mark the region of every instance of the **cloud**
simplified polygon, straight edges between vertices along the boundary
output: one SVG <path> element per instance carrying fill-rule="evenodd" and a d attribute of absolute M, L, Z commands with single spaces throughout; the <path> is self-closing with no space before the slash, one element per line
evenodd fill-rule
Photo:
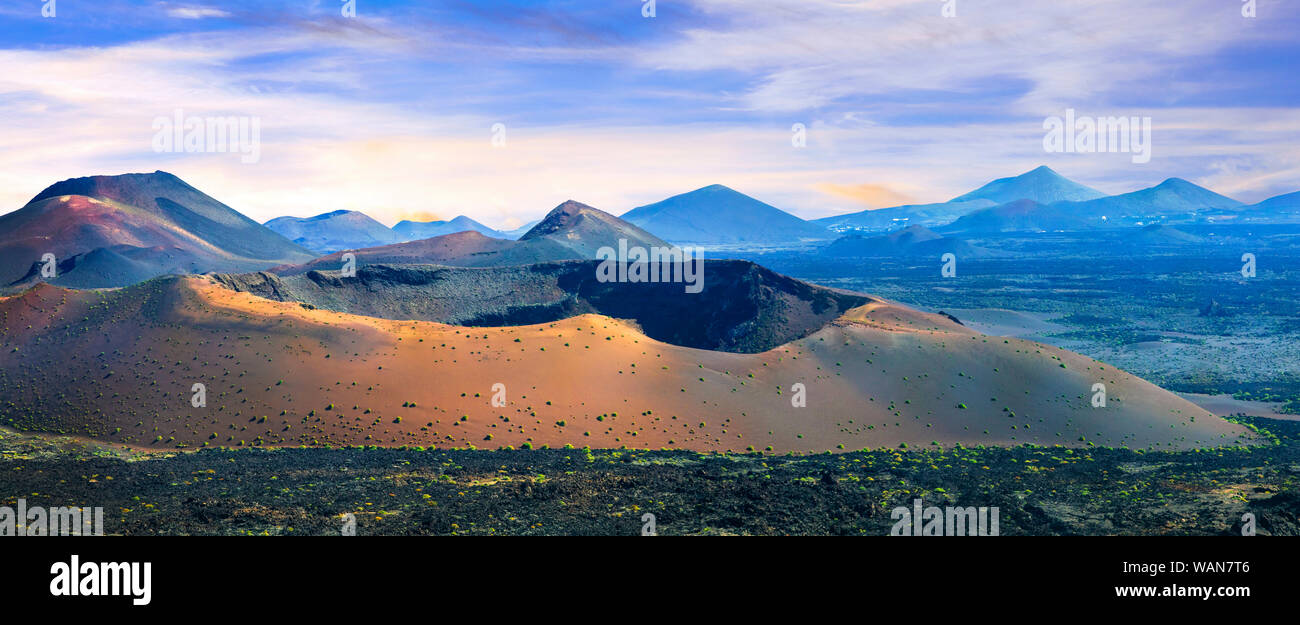
<path fill-rule="evenodd" d="M 218 17 L 228 17 L 231 15 L 229 12 L 219 9 L 207 7 L 172 7 L 167 9 L 166 14 L 171 17 L 182 19 L 188 19 L 193 20 Z"/>
<path fill-rule="evenodd" d="M 869 183 L 851 184 L 847 185 L 843 184 L 825 183 L 815 186 L 818 190 L 854 201 L 869 209 L 877 209 L 914 203 L 914 199 L 909 195 L 898 192 L 886 185 Z"/>
<path fill-rule="evenodd" d="M 226 30 L 181 32 L 110 45 L 0 50 L 0 212 L 16 209 L 50 183 L 73 176 L 165 169 L 258 220 L 354 208 L 390 224 L 410 215 L 468 216 L 496 228 L 531 221 L 568 198 L 616 213 L 717 182 L 808 218 L 894 204 L 944 201 L 989 181 L 1047 164 L 1077 181 L 1117 194 L 1179 175 L 1249 202 L 1300 188 L 1300 109 L 1238 98 L 1187 105 L 1180 94 L 1199 92 L 1201 69 L 1232 64 L 1213 55 L 1226 46 L 1252 46 L 1294 22 L 1267 19 L 1269 4 L 1261 2 L 1259 22 L 1247 26 L 1218 4 L 1114 1 L 1034 3 L 1016 11 L 998 3 L 961 0 L 957 19 L 938 17 L 939 2 L 902 0 L 879 2 L 696 0 L 691 13 L 633 22 L 654 36 L 585 37 L 582 24 L 558 19 L 560 34 L 537 39 L 515 31 L 533 21 L 480 22 L 378 13 L 351 19 L 280 13 Z M 1150 115 L 1155 126 L 1153 161 L 1139 168 L 1124 154 L 1045 154 L 1041 120 L 1068 107 L 1087 115 Z M 189 115 L 254 115 L 262 121 L 262 160 L 251 166 L 228 154 L 154 154 L 151 121 L 179 108 Z M 792 148 L 789 129 L 794 121 L 807 124 L 808 147 Z M 507 125 L 507 146 L 492 148 L 490 128 L 499 122 Z M 1286 85 L 1286 76 L 1262 72 L 1263 79 Z"/>

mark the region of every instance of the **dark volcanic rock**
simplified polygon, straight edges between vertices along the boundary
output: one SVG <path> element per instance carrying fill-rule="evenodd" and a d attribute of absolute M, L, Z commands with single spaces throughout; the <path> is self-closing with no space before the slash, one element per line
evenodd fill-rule
<path fill-rule="evenodd" d="M 280 301 L 296 301 L 329 310 L 397 320 L 422 320 L 470 326 L 500 326 L 544 323 L 591 312 L 637 322 L 650 338 L 682 346 L 748 353 L 760 352 L 812 333 L 854 307 L 873 301 L 869 297 L 820 287 L 777 274 L 749 261 L 705 261 L 702 293 L 688 293 L 683 282 L 602 282 L 597 279 L 598 261 L 573 261 L 542 263 L 517 267 L 471 268 L 430 265 L 366 265 L 359 268 L 355 277 L 343 278 L 338 271 L 312 271 L 291 277 L 266 273 L 213 275 L 213 279 L 229 288 Z"/>

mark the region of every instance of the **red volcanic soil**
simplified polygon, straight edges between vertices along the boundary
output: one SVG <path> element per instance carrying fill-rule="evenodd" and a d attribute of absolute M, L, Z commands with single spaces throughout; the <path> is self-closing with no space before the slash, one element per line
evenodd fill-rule
<path fill-rule="evenodd" d="M 25 278 L 44 254 L 54 254 L 61 269 L 55 283 L 80 287 L 121 286 L 160 274 L 214 271 L 256 271 L 273 265 L 310 260 L 311 253 L 167 173 L 158 173 L 69 179 L 46 188 L 23 208 L 0 217 L 0 288 Z M 99 251 L 97 255 L 70 262 L 71 257 Z M 64 268 L 79 277 L 68 280 Z"/>
<path fill-rule="evenodd" d="M 725 353 L 671 345 L 649 339 L 629 322 L 588 314 L 543 325 L 483 328 L 361 317 L 263 299 L 225 289 L 206 277 L 160 279 L 116 291 L 69 291 L 45 285 L 0 301 L 0 422 L 18 429 L 85 435 L 108 441 L 159 447 L 345 445 L 468 447 L 584 446 L 738 451 L 811 452 L 938 444 L 1089 444 L 1164 449 L 1233 444 L 1253 440 L 1252 434 L 1138 378 L 1081 356 L 1032 342 L 983 336 L 941 317 L 882 302 L 860 307 L 814 334 L 758 354 Z M 1107 408 L 1090 407 L 1091 386 L 1100 380 L 1109 391 Z M 207 407 L 191 406 L 192 387 L 205 384 Z M 791 405 L 794 384 L 806 387 L 806 408 Z M 497 383 L 505 386 L 505 407 L 490 404 Z"/>

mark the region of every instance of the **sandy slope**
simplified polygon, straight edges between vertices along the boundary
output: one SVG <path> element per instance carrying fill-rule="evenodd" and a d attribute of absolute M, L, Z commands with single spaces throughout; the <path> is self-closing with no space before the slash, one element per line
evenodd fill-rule
<path fill-rule="evenodd" d="M 945 319 L 886 302 L 863 306 L 804 339 L 758 354 L 725 353 L 668 345 L 647 338 L 631 323 L 590 314 L 536 326 L 469 328 L 426 322 L 393 321 L 315 310 L 226 290 L 205 277 L 162 279 L 109 293 L 68 291 L 46 285 L 0 301 L 0 423 L 144 445 L 299 445 L 574 446 L 728 450 L 819 451 L 900 445 L 1022 443 L 1177 448 L 1231 444 L 1248 432 L 1148 383 L 1081 356 L 1031 342 L 983 336 Z M 1109 407 L 1090 408 L 1091 385 L 1100 380 L 1108 386 Z M 493 383 L 505 384 L 508 404 L 500 409 L 489 404 Z M 791 384 L 806 384 L 807 408 L 791 406 Z M 189 405 L 194 382 L 207 385 L 207 407 Z"/>

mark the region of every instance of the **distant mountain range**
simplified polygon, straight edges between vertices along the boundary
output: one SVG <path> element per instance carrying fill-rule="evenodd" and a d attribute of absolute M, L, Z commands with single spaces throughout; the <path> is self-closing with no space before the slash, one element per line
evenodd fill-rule
<path fill-rule="evenodd" d="M 264 225 L 300 245 L 319 253 L 326 253 L 341 250 L 378 246 L 398 242 L 398 235 L 391 229 L 361 212 L 345 210 L 338 210 L 307 218 L 281 217 L 267 221 Z"/>
<path fill-rule="evenodd" d="M 1149 188 L 1112 196 L 1068 180 L 1045 166 L 1017 176 L 999 179 L 945 203 L 903 206 L 849 214 L 809 222 L 725 186 L 713 185 L 626 212 L 622 219 L 577 202 L 568 201 L 528 228 L 502 233 L 464 216 L 437 222 L 404 221 L 390 229 L 360 212 L 341 210 L 306 218 L 281 217 L 260 225 L 167 172 L 69 179 L 46 188 L 21 209 L 0 217 L 0 289 L 12 292 L 42 281 L 75 288 L 124 287 L 163 274 L 235 273 L 270 269 L 289 273 L 337 267 L 343 251 L 354 251 L 360 261 L 371 263 L 438 263 L 462 266 L 502 266 L 592 258 L 600 246 L 616 247 L 620 238 L 643 247 L 677 244 L 749 248 L 822 246 L 821 256 L 931 256 L 951 251 L 965 257 L 982 251 L 957 238 L 1007 232 L 1067 231 L 1101 227 L 1120 228 L 1158 224 L 1300 222 L 1300 192 L 1281 195 L 1250 206 L 1176 177 Z M 1153 231 L 1128 242 L 1191 242 L 1173 232 Z M 852 235 L 838 240 L 836 231 Z"/>
<path fill-rule="evenodd" d="M 679 245 L 788 245 L 808 241 L 833 239 L 835 235 L 822 226 L 805 220 L 722 185 L 716 184 L 627 211 L 621 218 Z"/>
<path fill-rule="evenodd" d="M 1289 194 L 1278 195 L 1247 207 L 1243 207 L 1235 212 L 1236 221 L 1255 223 L 1293 223 L 1300 222 L 1300 190 Z"/>
<path fill-rule="evenodd" d="M 911 205 L 864 211 L 819 219 L 813 221 L 839 232 L 854 230 L 873 231 L 891 230 L 914 225 L 931 227 L 944 225 L 977 211 L 1021 200 L 1029 200 L 1043 205 L 1061 201 L 1081 201 L 1104 197 L 1104 193 L 1070 180 L 1046 166 L 1041 166 L 1018 176 L 997 179 L 975 190 L 943 203 L 919 205 Z"/>
<path fill-rule="evenodd" d="M 1041 166 L 1018 176 L 997 179 L 971 192 L 954 198 L 951 202 L 968 202 L 978 200 L 988 200 L 998 205 L 1024 199 L 1032 200 L 1041 204 L 1048 204 L 1064 201 L 1085 201 L 1103 197 L 1107 194 L 1068 179 L 1046 166 Z"/>
<path fill-rule="evenodd" d="M 38 282 L 0 301 L 0 419 L 10 427 L 159 448 L 218 446 L 595 446 L 793 452 L 932 445 L 1044 445 L 1191 448 L 1254 440 L 1248 429 L 1219 419 L 1174 394 L 1105 364 L 1061 349 L 1008 337 L 987 337 L 945 315 L 928 314 L 875 297 L 807 284 L 742 260 L 708 260 L 698 293 L 677 284 L 603 280 L 593 257 L 601 246 L 667 246 L 653 231 L 573 200 L 562 203 L 515 241 L 491 238 L 474 230 L 356 250 L 357 274 L 341 276 L 342 253 L 322 258 L 165 173 L 78 179 L 55 184 L 14 214 L 0 217 L 0 247 L 10 276 L 31 281 L 41 253 L 56 254 L 62 280 L 106 286 L 167 272 L 211 274 L 168 277 L 101 292 L 76 291 Z M 801 219 L 723 187 L 710 187 L 645 208 L 640 215 L 682 235 L 759 246 L 831 236 Z M 971 248 L 919 226 L 880 236 L 840 238 L 826 249 L 847 254 L 927 255 Z M 335 245 L 353 224 L 382 237 L 367 217 L 344 211 L 316 219 L 280 221 L 306 241 Z M 1177 183 L 1132 201 L 1135 212 L 1183 201 L 1219 211 L 1222 201 Z M 1032 217 L 1099 200 L 1045 203 L 1025 197 L 985 209 Z M 1089 409 L 1087 391 L 1100 378 L 1115 401 L 1106 411 Z M 506 408 L 474 396 L 499 380 L 514 390 Z M 808 383 L 814 408 L 798 413 L 781 393 Z M 186 394 L 194 383 L 206 384 L 217 409 L 191 405 Z M 1178 239 L 1176 231 L 1144 234 Z"/>
<path fill-rule="evenodd" d="M 404 220 L 395 225 L 392 230 L 399 237 L 398 242 L 425 239 L 443 235 L 469 231 L 477 232 L 488 237 L 505 239 L 510 238 L 506 234 L 488 227 L 466 216 L 458 216 L 447 221 L 420 222 Z"/>
<path fill-rule="evenodd" d="M 946 234 L 982 234 L 1004 232 L 1070 230 L 1084 228 L 1088 222 L 1074 213 L 1061 208 L 1057 205 L 1045 205 L 1030 199 L 1022 199 L 994 207 L 979 210 L 964 216 L 945 226 L 936 229 Z"/>
<path fill-rule="evenodd" d="M 254 270 L 284 263 L 303 262 L 316 255 L 169 174 L 160 171 L 150 174 L 87 177 L 62 181 L 46 188 L 21 209 L 0 217 L 0 284 L 18 288 L 40 280 L 78 288 L 125 286 L 162 274 Z M 44 255 L 53 254 L 57 276 L 42 277 Z"/>
<path fill-rule="evenodd" d="M 553 261 L 595 259 L 598 248 L 606 246 L 617 249 L 621 240 L 626 240 L 628 246 L 667 247 L 668 243 L 634 225 L 587 205 L 570 200 L 556 207 L 542 220 L 516 241 L 487 237 L 475 231 L 464 231 L 436 237 L 352 251 L 359 266 L 382 264 L 438 264 L 451 266 L 488 267 L 514 266 Z M 343 251 L 304 263 L 273 268 L 272 272 L 286 277 L 315 270 L 327 271 L 340 269 L 343 262 Z"/>
<path fill-rule="evenodd" d="M 1027 231 L 1066 231 L 1092 227 L 1143 225 L 1157 221 L 1184 223 L 1220 220 L 1235 220 L 1243 210 L 1242 203 L 1179 178 L 1170 178 L 1156 186 L 1128 193 L 1082 201 L 1063 201 L 1046 204 L 1034 200 L 1024 199 L 972 212 L 937 230 L 946 233 L 981 233 Z"/>
<path fill-rule="evenodd" d="M 882 232 L 915 225 L 932 227 L 942 225 L 980 209 L 996 206 L 995 202 L 985 199 L 979 199 L 966 202 L 949 202 L 919 205 L 906 205 L 888 208 L 869 210 L 811 220 L 836 232 L 862 231 L 867 232 Z"/>
<path fill-rule="evenodd" d="M 941 235 L 921 226 L 912 226 L 884 235 L 870 236 L 859 234 L 845 235 L 821 250 L 821 254 L 825 256 L 849 258 L 856 257 L 928 257 L 937 259 L 946 253 L 952 253 L 962 258 L 967 258 L 984 255 L 987 251 L 973 246 L 962 240 Z"/>
<path fill-rule="evenodd" d="M 1089 201 L 1063 204 L 1062 208 L 1086 218 L 1099 218 L 1104 217 L 1108 220 L 1148 220 L 1158 217 L 1178 216 L 1190 219 L 1200 216 L 1222 214 L 1244 207 L 1242 203 L 1179 178 L 1169 178 L 1156 186 L 1124 194 L 1110 196 Z"/>
<path fill-rule="evenodd" d="M 489 237 L 505 239 L 510 237 L 463 215 L 447 221 L 422 222 L 405 220 L 390 228 L 358 211 L 339 210 L 305 218 L 291 217 L 281 217 L 267 221 L 264 225 L 300 245 L 321 254 L 380 246 L 435 237 L 465 231 L 474 231 Z"/>
<path fill-rule="evenodd" d="M 505 231 L 501 231 L 504 238 L 515 240 L 519 239 L 541 221 L 539 218 L 528 222 L 516 229 Z"/>

